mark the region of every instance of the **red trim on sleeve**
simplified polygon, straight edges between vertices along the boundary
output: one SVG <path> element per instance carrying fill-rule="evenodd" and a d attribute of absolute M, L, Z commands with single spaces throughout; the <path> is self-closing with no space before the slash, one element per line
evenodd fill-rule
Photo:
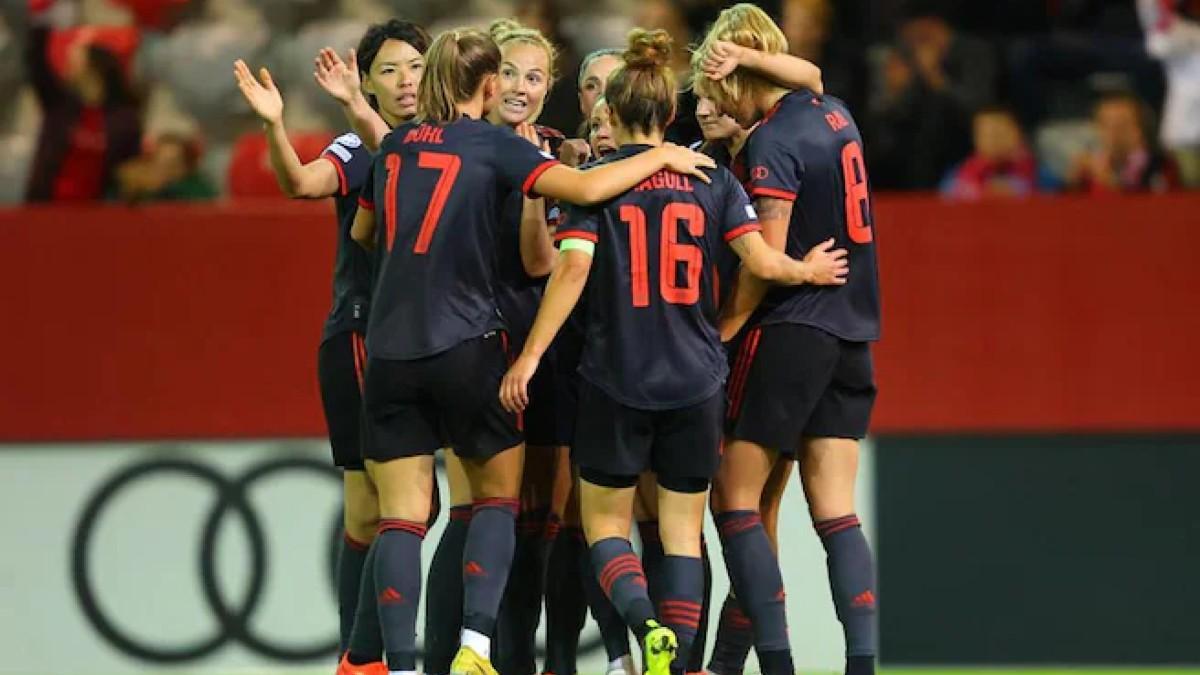
<path fill-rule="evenodd" d="M 780 199 L 788 201 L 795 201 L 796 197 L 795 193 L 780 189 L 765 187 L 753 187 L 750 192 L 750 196 L 755 197 L 767 197 Z"/>
<path fill-rule="evenodd" d="M 361 196 L 358 199 L 358 207 L 370 211 L 374 211 L 375 207 L 373 202 L 368 200 Z"/>
<path fill-rule="evenodd" d="M 320 157 L 328 161 L 333 165 L 337 172 L 339 180 L 339 189 L 341 196 L 347 196 L 349 187 L 348 183 L 342 164 L 328 153 L 324 153 Z"/>
<path fill-rule="evenodd" d="M 559 242 L 571 238 L 587 240 L 593 243 L 598 243 L 598 234 L 581 230 L 561 230 L 555 233 L 554 241 Z"/>
<path fill-rule="evenodd" d="M 724 238 L 727 243 L 741 236 L 751 232 L 758 232 L 762 230 L 761 225 L 758 223 L 753 222 L 741 225 L 725 233 Z"/>
<path fill-rule="evenodd" d="M 537 180 L 545 171 L 561 162 L 552 159 L 544 162 L 533 169 L 524 182 L 522 192 L 532 198 L 537 196 L 533 192 L 533 187 Z"/>

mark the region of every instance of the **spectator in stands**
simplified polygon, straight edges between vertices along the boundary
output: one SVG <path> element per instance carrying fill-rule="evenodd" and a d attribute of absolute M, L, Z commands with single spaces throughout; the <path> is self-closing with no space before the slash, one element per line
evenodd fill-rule
<path fill-rule="evenodd" d="M 1190 188 L 1200 187 L 1200 2 L 1181 0 L 1138 0 L 1138 7 L 1146 35 L 1147 51 L 1162 62 L 1166 73 L 1167 87 L 1161 126 L 1161 140 L 1165 147 L 1172 152 L 1179 168 L 1182 182 Z"/>
<path fill-rule="evenodd" d="M 1119 192 L 1161 192 L 1178 187 L 1178 175 L 1173 161 L 1149 142 L 1150 113 L 1142 101 L 1131 94 L 1119 93 L 1104 96 L 1094 107 L 1093 126 L 1098 139 L 1098 147 L 1076 157 L 1067 178 L 1067 184 L 1071 189 L 1096 193 Z"/>
<path fill-rule="evenodd" d="M 167 133 L 156 139 L 142 155 L 121 165 L 117 173 L 120 197 L 124 200 L 135 202 L 144 201 L 209 200 L 216 197 L 216 188 L 199 172 L 200 145 L 197 139 L 187 137 L 180 134 Z"/>
<path fill-rule="evenodd" d="M 946 171 L 970 152 L 970 113 L 990 102 L 994 93 L 994 59 L 987 45 L 975 39 L 956 33 L 935 6 L 913 5 L 909 10 L 895 41 L 883 49 L 875 77 L 874 97 L 867 115 L 867 149 L 873 184 L 884 189 L 935 189 Z"/>
<path fill-rule="evenodd" d="M 86 33 L 69 49 L 65 78 L 60 80 L 53 71 L 46 54 L 50 28 L 44 24 L 44 13 L 32 16 L 27 55 L 29 79 L 42 107 L 43 121 L 26 195 L 28 201 L 76 201 L 101 199 L 115 188 L 116 167 L 139 153 L 141 132 L 138 104 L 127 81 L 122 65 L 111 51 L 89 43 Z"/>
<path fill-rule="evenodd" d="M 974 152 L 948 174 L 942 185 L 942 195 L 953 199 L 972 200 L 988 197 L 1024 197 L 1040 190 L 1051 190 L 1054 186 L 1053 181 L 1041 167 L 1028 146 L 1015 114 L 1011 109 L 1001 106 L 986 106 L 976 112 L 972 121 Z"/>
<path fill-rule="evenodd" d="M 831 0 L 783 0 L 780 13 L 780 26 L 788 40 L 789 50 L 791 54 L 815 63 L 822 69 L 822 77 L 826 92 L 844 100 L 853 112 L 861 111 L 865 96 L 866 73 L 860 45 L 841 39 L 833 39 L 832 30 L 834 12 Z"/>

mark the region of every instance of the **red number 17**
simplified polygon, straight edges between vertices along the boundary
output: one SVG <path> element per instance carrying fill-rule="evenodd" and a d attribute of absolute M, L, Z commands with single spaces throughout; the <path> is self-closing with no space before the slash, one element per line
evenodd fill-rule
<path fill-rule="evenodd" d="M 452 154 L 421 151 L 418 156 L 418 167 L 439 170 L 440 174 L 432 194 L 413 248 L 414 254 L 423 255 L 427 253 L 448 198 L 461 167 L 461 157 Z M 387 251 L 391 251 L 395 236 L 397 186 L 401 165 L 401 156 L 391 153 L 386 159 L 387 180 L 386 187 L 386 204 Z"/>

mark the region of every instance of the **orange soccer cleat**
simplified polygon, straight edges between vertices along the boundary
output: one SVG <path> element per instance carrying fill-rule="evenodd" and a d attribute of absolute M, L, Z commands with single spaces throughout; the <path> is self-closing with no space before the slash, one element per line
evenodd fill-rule
<path fill-rule="evenodd" d="M 348 651 L 340 661 L 335 675 L 388 675 L 388 667 L 381 661 L 370 662 L 366 664 L 358 665 L 351 664 L 348 659 Z"/>

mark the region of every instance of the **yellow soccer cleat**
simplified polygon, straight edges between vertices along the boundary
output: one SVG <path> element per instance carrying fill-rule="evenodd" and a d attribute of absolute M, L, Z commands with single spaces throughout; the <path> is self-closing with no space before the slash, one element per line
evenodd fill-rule
<path fill-rule="evenodd" d="M 451 675 L 498 675 L 498 672 L 488 659 L 480 655 L 471 648 L 463 645 L 457 653 L 451 665 Z"/>
<path fill-rule="evenodd" d="M 660 625 L 655 620 L 651 620 L 646 623 L 651 629 L 644 639 L 644 653 L 645 675 L 669 675 L 671 666 L 678 648 L 677 638 L 671 629 Z"/>

